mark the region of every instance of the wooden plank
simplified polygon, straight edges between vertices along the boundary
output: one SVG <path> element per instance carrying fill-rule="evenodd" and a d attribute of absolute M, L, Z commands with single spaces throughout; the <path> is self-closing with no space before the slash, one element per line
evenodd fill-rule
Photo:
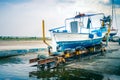
<path fill-rule="evenodd" d="M 50 58 L 48 59 L 38 60 L 38 64 L 47 64 L 48 63 L 56 61 L 55 60 L 55 58 Z"/>
<path fill-rule="evenodd" d="M 38 58 L 33 58 L 35 59 L 31 59 L 30 58 L 29 63 L 33 63 L 38 61 Z"/>

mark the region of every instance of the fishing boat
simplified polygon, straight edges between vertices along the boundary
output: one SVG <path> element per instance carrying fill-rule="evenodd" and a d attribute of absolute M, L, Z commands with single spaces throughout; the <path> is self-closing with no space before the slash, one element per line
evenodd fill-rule
<path fill-rule="evenodd" d="M 110 16 L 106 17 L 105 16 L 103 13 L 89 14 L 90 13 L 83 14 L 79 13 L 74 16 L 75 17 L 67 18 L 65 20 L 65 26 L 54 28 L 49 30 L 51 34 L 52 40 L 52 48 L 53 52 L 63 51 L 67 49 L 76 49 L 77 47 L 81 47 L 85 48 L 91 46 L 99 44 L 102 42 L 102 39 L 105 35 L 108 29 L 108 25 L 109 25 L 111 21 L 111 17 Z"/>
<path fill-rule="evenodd" d="M 118 31 L 119 30 L 112 27 L 110 31 L 110 37 L 112 37 L 116 35 Z"/>

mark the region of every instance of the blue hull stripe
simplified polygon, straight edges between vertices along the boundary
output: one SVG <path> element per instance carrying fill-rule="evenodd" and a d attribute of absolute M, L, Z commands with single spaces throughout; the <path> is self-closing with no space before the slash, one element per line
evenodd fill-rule
<path fill-rule="evenodd" d="M 102 42 L 102 38 L 98 38 L 100 39 L 87 40 L 81 41 L 65 41 L 57 42 L 57 43 L 61 49 L 62 51 L 66 49 L 67 48 L 72 48 L 70 49 L 74 48 L 74 49 L 79 46 L 84 47 L 92 46 L 98 44 L 100 44 Z"/>

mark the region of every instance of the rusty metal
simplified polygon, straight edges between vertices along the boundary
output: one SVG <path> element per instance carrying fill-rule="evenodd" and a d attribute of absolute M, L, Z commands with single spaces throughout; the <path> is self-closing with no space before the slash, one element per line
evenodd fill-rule
<path fill-rule="evenodd" d="M 45 64 L 56 61 L 55 58 L 47 58 L 49 59 L 38 60 L 38 64 Z"/>
<path fill-rule="evenodd" d="M 33 63 L 38 61 L 40 59 L 38 58 L 33 58 L 35 59 L 31 59 L 30 58 L 29 63 Z"/>

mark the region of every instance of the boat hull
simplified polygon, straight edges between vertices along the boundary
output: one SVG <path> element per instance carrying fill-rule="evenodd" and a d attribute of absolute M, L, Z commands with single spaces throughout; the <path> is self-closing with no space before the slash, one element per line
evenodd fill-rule
<path fill-rule="evenodd" d="M 112 37 L 116 35 L 118 33 L 116 31 L 112 31 L 111 33 L 110 31 L 110 36 Z"/>
<path fill-rule="evenodd" d="M 76 33 L 52 33 L 54 36 L 52 40 L 54 41 L 52 41 L 54 45 L 53 46 L 54 51 L 64 51 L 66 49 L 71 48 L 69 49 L 74 49 L 78 47 L 86 47 L 96 45 L 101 43 L 102 41 L 103 36 L 104 38 L 105 33 L 103 33 L 101 37 L 97 36 L 97 34 L 93 34 L 93 38 L 90 38 L 88 33 L 86 34 L 82 34 L 78 33 L 80 34 Z"/>
<path fill-rule="evenodd" d="M 116 30 L 118 29 L 111 29 L 110 33 L 110 37 L 112 37 L 116 35 L 118 31 Z"/>

